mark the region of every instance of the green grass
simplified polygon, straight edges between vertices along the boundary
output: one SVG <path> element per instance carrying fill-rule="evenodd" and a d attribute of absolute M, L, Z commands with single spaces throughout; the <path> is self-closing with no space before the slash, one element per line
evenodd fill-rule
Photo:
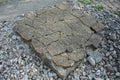
<path fill-rule="evenodd" d="M 78 2 L 80 2 L 84 4 L 88 5 L 92 3 L 91 0 L 78 0 Z"/>
<path fill-rule="evenodd" d="M 98 10 L 103 10 L 105 8 L 101 5 L 92 6 Z"/>
<path fill-rule="evenodd" d="M 118 15 L 120 18 L 120 11 L 114 11 L 114 14 Z"/>

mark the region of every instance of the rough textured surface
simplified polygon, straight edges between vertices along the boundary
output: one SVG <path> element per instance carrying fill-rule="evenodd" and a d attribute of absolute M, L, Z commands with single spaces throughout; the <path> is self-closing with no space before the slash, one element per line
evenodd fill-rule
<path fill-rule="evenodd" d="M 58 4 L 53 7 L 45 8 L 39 11 L 36 11 L 30 14 L 25 15 L 25 16 L 22 20 L 18 21 L 14 29 L 21 37 L 30 42 L 32 46 L 39 55 L 45 62 L 46 63 L 52 67 L 58 75 L 62 78 L 66 78 L 66 77 L 72 69 L 73 70 L 81 61 L 81 59 L 83 59 L 85 51 L 86 51 L 86 47 L 91 45 L 95 48 L 97 48 L 100 41 L 100 36 L 96 33 L 98 32 L 105 27 L 105 26 L 95 20 L 95 18 L 84 14 L 79 11 L 76 11 L 72 6 L 65 4 Z"/>

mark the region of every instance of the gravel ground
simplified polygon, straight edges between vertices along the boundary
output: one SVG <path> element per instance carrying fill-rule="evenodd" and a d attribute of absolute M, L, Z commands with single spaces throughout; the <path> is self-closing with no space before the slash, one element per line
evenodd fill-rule
<path fill-rule="evenodd" d="M 0 22 L 0 79 L 3 80 L 60 80 L 62 79 L 58 78 L 56 74 L 49 68 L 45 66 L 41 60 L 41 59 L 36 56 L 34 51 L 29 48 L 28 44 L 27 44 L 12 30 L 14 26 L 14 23 L 20 18 L 18 17 L 13 21 L 5 22 L 7 21 Z M 100 51 L 103 56 L 104 57 L 100 57 L 100 61 L 99 63 L 95 63 L 95 66 L 92 66 L 91 63 L 94 62 L 95 58 L 97 58 L 100 56 L 93 58 L 95 56 L 91 55 L 90 56 L 92 59 L 91 62 L 89 58 L 87 53 L 86 56 L 82 62 L 82 64 L 72 72 L 70 74 L 68 77 L 68 80 L 119 80 L 120 78 L 120 17 L 110 13 L 110 12 L 106 10 L 102 10 L 100 11 L 96 10 L 90 6 L 85 6 L 81 4 L 79 4 L 79 5 L 84 13 L 91 15 L 96 17 L 98 21 L 100 21 L 109 27 L 100 32 L 100 34 L 103 37 L 98 50 Z"/>
<path fill-rule="evenodd" d="M 102 80 L 120 80 L 120 17 L 117 17 L 119 16 L 113 14 L 109 11 L 107 10 L 103 10 L 99 11 L 93 8 L 89 5 L 85 6 L 82 4 L 78 3 L 78 4 L 81 8 L 82 11 L 87 14 L 96 17 L 97 20 L 101 22 L 108 27 L 104 29 L 104 30 L 99 33 L 102 37 L 102 40 L 98 49 L 101 53 L 103 56 L 101 61 L 99 62 L 101 63 L 97 63 L 96 66 L 91 66 L 89 62 L 91 62 L 88 59 L 88 54 L 86 54 L 86 56 L 83 61 L 81 65 L 72 73 L 69 75 L 69 79 L 72 80 Z M 97 58 L 100 56 L 95 57 Z M 95 56 L 90 56 L 93 57 Z"/>

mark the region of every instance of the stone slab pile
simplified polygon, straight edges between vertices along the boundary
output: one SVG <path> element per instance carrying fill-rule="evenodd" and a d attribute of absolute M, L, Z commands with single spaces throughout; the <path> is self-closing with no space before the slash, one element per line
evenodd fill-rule
<path fill-rule="evenodd" d="M 74 8 L 73 6 L 66 3 L 61 3 L 63 4 L 58 4 L 54 6 L 41 9 L 42 10 L 33 11 L 33 13 L 25 14 L 25 15 L 21 20 L 17 21 L 15 26 L 14 29 L 22 38 L 30 43 L 30 45 L 43 60 L 46 64 L 52 68 L 58 75 L 60 77 L 63 79 L 65 79 L 69 73 L 73 70 L 79 65 L 81 61 L 84 57 L 84 53 L 86 53 L 86 48 L 87 46 L 91 46 L 95 48 L 96 50 L 99 45 L 101 37 L 98 34 L 98 32 L 102 30 L 105 26 L 96 20 L 94 17 L 84 14 L 80 11 Z"/>

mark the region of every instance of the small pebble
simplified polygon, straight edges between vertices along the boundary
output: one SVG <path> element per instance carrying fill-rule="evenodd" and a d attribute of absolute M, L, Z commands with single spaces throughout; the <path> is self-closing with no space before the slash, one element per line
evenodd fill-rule
<path fill-rule="evenodd" d="M 117 56 L 116 51 L 113 51 L 112 55 L 111 53 L 112 57 L 117 58 Z"/>
<path fill-rule="evenodd" d="M 109 64 L 107 65 L 107 69 L 109 72 L 113 71 L 113 67 Z"/>
<path fill-rule="evenodd" d="M 14 35 L 13 34 L 12 39 L 16 39 L 18 38 Z"/>
<path fill-rule="evenodd" d="M 109 58 L 111 60 L 114 58 L 110 55 Z"/>
<path fill-rule="evenodd" d="M 117 71 L 116 76 L 119 76 L 120 78 L 120 73 L 118 72 Z"/>
<path fill-rule="evenodd" d="M 96 75 L 100 75 L 101 71 L 99 70 L 97 70 Z"/>
<path fill-rule="evenodd" d="M 114 33 L 113 34 L 112 33 L 110 37 L 112 40 L 116 40 L 117 38 L 115 33 Z"/>
<path fill-rule="evenodd" d="M 106 80 L 111 80 L 108 78 L 106 78 Z"/>
<path fill-rule="evenodd" d="M 110 54 L 110 52 L 107 52 L 106 54 L 107 58 Z"/>
<path fill-rule="evenodd" d="M 120 45 L 116 47 L 118 47 L 118 49 L 120 49 Z"/>

